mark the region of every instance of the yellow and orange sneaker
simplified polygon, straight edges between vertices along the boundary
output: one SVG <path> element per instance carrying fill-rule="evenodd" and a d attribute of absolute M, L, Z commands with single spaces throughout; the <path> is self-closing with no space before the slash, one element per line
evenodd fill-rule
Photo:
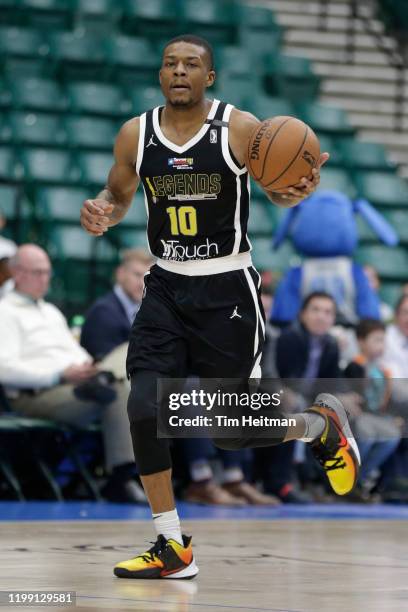
<path fill-rule="evenodd" d="M 195 577 L 199 571 L 193 556 L 191 538 L 183 535 L 183 545 L 179 544 L 175 539 L 166 539 L 163 535 L 159 535 L 154 545 L 145 553 L 128 560 L 118 563 L 114 568 L 114 574 L 118 577 L 122 578 L 143 579 L 158 579 L 162 578 L 179 579 L 190 579 Z"/>
<path fill-rule="evenodd" d="M 316 398 L 312 406 L 306 412 L 314 412 L 322 415 L 327 423 L 321 436 L 311 442 L 311 449 L 314 456 L 323 468 L 335 493 L 339 495 L 345 495 L 351 492 L 356 484 L 361 463 L 358 447 L 349 424 L 345 408 L 339 399 L 329 393 L 321 393 Z"/>

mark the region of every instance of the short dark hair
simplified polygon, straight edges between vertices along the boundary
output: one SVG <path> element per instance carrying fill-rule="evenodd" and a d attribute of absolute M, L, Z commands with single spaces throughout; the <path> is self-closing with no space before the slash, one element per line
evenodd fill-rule
<path fill-rule="evenodd" d="M 357 339 L 363 340 L 367 338 L 370 334 L 376 331 L 385 331 L 385 325 L 382 321 L 374 319 L 366 318 L 368 319 L 361 319 L 358 323 L 355 330 Z"/>
<path fill-rule="evenodd" d="M 307 295 L 304 299 L 301 306 L 301 312 L 305 311 L 313 299 L 318 298 L 329 299 L 333 304 L 336 311 L 336 303 L 332 295 L 326 292 L 322 291 L 314 291 Z"/>
<path fill-rule="evenodd" d="M 214 54 L 213 49 L 209 42 L 205 39 L 201 37 L 190 34 L 184 34 L 173 38 L 166 43 L 163 50 L 163 54 L 166 49 L 169 45 L 179 42 L 185 42 L 199 46 L 205 49 L 208 59 L 209 69 L 214 71 Z"/>

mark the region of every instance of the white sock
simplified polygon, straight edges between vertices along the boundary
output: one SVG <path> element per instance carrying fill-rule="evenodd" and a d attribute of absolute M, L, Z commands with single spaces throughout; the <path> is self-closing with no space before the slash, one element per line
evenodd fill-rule
<path fill-rule="evenodd" d="M 306 442 L 311 442 L 322 434 L 326 426 L 326 420 L 322 415 L 311 412 L 307 413 L 303 413 L 297 416 L 302 416 L 305 421 L 305 432 L 304 437 L 300 438 L 301 441 Z"/>
<path fill-rule="evenodd" d="M 169 511 L 155 514 L 152 514 L 153 519 L 155 528 L 157 535 L 161 534 L 167 539 L 174 539 L 183 546 L 183 541 L 181 532 L 180 521 L 178 516 L 177 509 Z"/>

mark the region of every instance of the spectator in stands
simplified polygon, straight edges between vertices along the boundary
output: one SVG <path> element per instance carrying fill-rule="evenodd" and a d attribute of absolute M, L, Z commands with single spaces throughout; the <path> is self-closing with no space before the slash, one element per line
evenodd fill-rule
<path fill-rule="evenodd" d="M 13 288 L 13 283 L 8 263 L 10 258 L 16 253 L 17 245 L 12 241 L 0 235 L 0 294 L 0 298 Z M 6 219 L 0 207 L 0 234 L 6 225 Z"/>
<path fill-rule="evenodd" d="M 153 259 L 149 253 L 143 249 L 125 250 L 120 266 L 116 269 L 116 282 L 113 290 L 97 300 L 87 313 L 81 335 L 81 345 L 97 360 L 103 358 L 113 350 L 124 343 L 128 344 L 131 327 L 142 300 L 144 285 L 144 277 L 153 263 Z"/>
<path fill-rule="evenodd" d="M 252 465 L 253 449 L 242 449 L 238 451 L 230 451 L 216 448 L 208 438 L 201 439 L 190 439 L 180 440 L 184 458 L 188 466 L 190 482 L 184 493 L 184 500 L 190 502 L 221 505 L 241 505 L 245 504 L 258 505 L 268 505 L 272 506 L 279 505 L 280 501 L 273 495 L 262 493 L 246 479 L 243 468 L 245 464 Z M 222 467 L 221 486 L 216 483 L 210 462 L 210 458 L 219 458 Z"/>
<path fill-rule="evenodd" d="M 363 268 L 372 289 L 378 294 L 380 289 L 380 279 L 377 271 L 373 265 L 366 264 Z M 379 307 L 381 320 L 387 323 L 391 321 L 393 317 L 393 311 L 391 306 L 384 301 L 380 301 Z"/>
<path fill-rule="evenodd" d="M 313 383 L 314 378 L 336 378 L 340 375 L 339 362 L 339 351 L 336 341 L 329 333 L 336 320 L 336 305 L 332 296 L 324 292 L 313 292 L 303 300 L 298 320 L 289 327 L 283 330 L 276 343 L 276 367 L 278 374 L 282 379 L 297 378 L 309 379 Z M 290 442 L 285 445 L 254 449 L 262 467 L 264 487 L 266 491 L 276 494 L 284 503 L 304 503 L 305 499 L 300 492 L 296 491 L 293 484 L 294 474 L 294 458 L 296 450 L 297 461 L 303 462 L 304 454 L 304 447 L 303 443 Z M 301 403 L 304 398 L 298 398 Z M 300 404 L 299 409 L 305 406 Z"/>
<path fill-rule="evenodd" d="M 345 376 L 356 379 L 356 391 L 360 393 L 364 400 L 361 413 L 353 419 L 353 429 L 357 438 L 362 462 L 359 477 L 358 489 L 355 493 L 359 499 L 369 501 L 371 492 L 377 480 L 382 466 L 398 447 L 401 436 L 400 429 L 395 418 L 387 414 L 392 388 L 392 380 L 390 372 L 381 363 L 385 349 L 385 327 L 382 322 L 370 319 L 362 319 L 355 328 L 360 351 L 345 369 Z"/>
<path fill-rule="evenodd" d="M 398 301 L 395 308 L 394 323 L 388 326 L 386 334 L 386 349 L 384 359 L 384 363 L 390 370 L 394 378 L 408 379 L 408 294 L 403 294 Z"/>
<path fill-rule="evenodd" d="M 27 244 L 20 247 L 10 262 L 15 288 L 0 301 L 0 383 L 6 388 L 12 408 L 19 413 L 31 417 L 50 418 L 60 422 L 80 426 L 101 419 L 110 489 L 114 494 L 109 498 L 115 501 L 135 501 L 127 474 L 129 465 L 134 463 L 132 446 L 126 411 L 128 387 L 122 382 L 110 387 L 103 385 L 98 377 L 98 372 L 91 357 L 74 339 L 61 312 L 54 306 L 43 299 L 48 290 L 51 273 L 51 264 L 45 251 L 34 244 Z"/>

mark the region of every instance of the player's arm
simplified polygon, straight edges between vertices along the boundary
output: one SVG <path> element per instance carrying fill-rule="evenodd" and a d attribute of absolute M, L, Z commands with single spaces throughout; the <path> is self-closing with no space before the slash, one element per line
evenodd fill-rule
<path fill-rule="evenodd" d="M 116 139 L 114 149 L 114 164 L 110 170 L 106 186 L 93 200 L 86 200 L 81 210 L 81 225 L 87 232 L 95 236 L 102 236 L 110 227 L 119 223 L 127 213 L 140 180 L 135 171 L 135 160 L 139 136 L 139 118 L 137 117 L 126 122 L 122 127 Z"/>
<path fill-rule="evenodd" d="M 253 114 L 235 109 L 232 110 L 230 122 L 230 145 L 235 157 L 239 163 L 244 164 L 251 134 L 256 127 L 260 125 L 260 122 Z M 307 177 L 303 177 L 298 185 L 289 188 L 284 192 L 277 193 L 266 189 L 260 185 L 267 196 L 273 203 L 286 207 L 294 206 L 313 192 L 317 187 L 320 181 L 320 168 L 326 162 L 329 157 L 328 153 L 323 153 L 316 168 L 312 170 L 312 180 Z"/>

